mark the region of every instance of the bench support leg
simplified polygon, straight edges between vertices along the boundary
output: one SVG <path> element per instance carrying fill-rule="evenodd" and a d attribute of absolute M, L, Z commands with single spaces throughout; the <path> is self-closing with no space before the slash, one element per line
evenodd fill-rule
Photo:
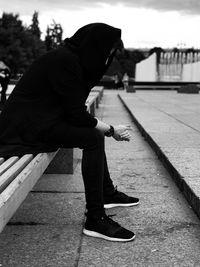
<path fill-rule="evenodd" d="M 76 167 L 78 163 L 81 159 L 81 154 L 83 152 L 79 149 L 77 148 L 73 148 L 75 149 L 60 149 L 56 155 L 53 160 L 49 165 L 46 170 L 45 173 L 50 174 L 73 174 Z"/>

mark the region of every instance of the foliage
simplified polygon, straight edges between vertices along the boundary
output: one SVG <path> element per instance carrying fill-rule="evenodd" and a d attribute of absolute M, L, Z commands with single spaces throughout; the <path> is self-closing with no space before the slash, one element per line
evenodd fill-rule
<path fill-rule="evenodd" d="M 0 19 L 0 60 L 3 60 L 11 69 L 12 75 L 14 76 L 18 73 L 23 73 L 28 67 L 35 59 L 46 51 L 44 44 L 40 39 L 40 33 L 37 18 L 38 15 L 36 11 L 33 16 L 33 23 L 28 27 L 24 26 L 19 18 L 18 14 L 15 15 L 11 13 L 3 13 Z"/>
<path fill-rule="evenodd" d="M 125 73 L 127 73 L 129 77 L 135 77 L 135 69 L 136 63 L 140 62 L 141 60 L 145 59 L 144 53 L 138 50 L 134 50 L 124 49 L 123 53 L 117 53 L 113 61 L 106 74 L 107 75 L 114 76 L 112 75 L 117 75 L 119 80 L 121 80 Z"/>
<path fill-rule="evenodd" d="M 157 65 L 157 67 L 160 61 L 160 57 L 162 52 L 164 52 L 164 50 L 160 47 L 155 47 L 151 49 L 150 48 L 149 55 L 153 55 L 151 54 L 156 53 L 157 57 L 156 55 Z"/>
<path fill-rule="evenodd" d="M 30 28 L 30 32 L 36 37 L 39 39 L 40 39 L 41 33 L 39 26 L 38 16 L 38 12 L 35 11 L 32 18 L 32 23 L 29 28 Z"/>
<path fill-rule="evenodd" d="M 45 39 L 45 43 L 47 51 L 57 48 L 62 42 L 62 38 L 63 30 L 61 25 L 56 23 L 54 20 L 52 25 L 47 27 L 47 30 Z"/>

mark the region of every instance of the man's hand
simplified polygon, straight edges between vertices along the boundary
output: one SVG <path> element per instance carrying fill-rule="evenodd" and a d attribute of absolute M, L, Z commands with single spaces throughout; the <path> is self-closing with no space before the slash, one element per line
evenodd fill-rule
<path fill-rule="evenodd" d="M 114 133 L 113 138 L 118 141 L 130 141 L 131 136 L 129 132 L 129 130 L 131 130 L 132 129 L 130 125 L 116 125 L 118 126 L 114 126 Z"/>

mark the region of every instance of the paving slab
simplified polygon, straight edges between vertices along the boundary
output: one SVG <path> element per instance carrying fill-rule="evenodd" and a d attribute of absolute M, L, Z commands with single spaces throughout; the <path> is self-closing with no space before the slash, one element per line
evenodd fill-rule
<path fill-rule="evenodd" d="M 12 218 L 8 224 L 52 224 L 56 225 L 71 224 L 71 225 L 75 224 L 82 224 L 84 216 L 84 210 L 85 210 L 84 206 L 85 198 L 83 193 L 66 193 L 68 194 L 62 193 L 30 193 L 26 199 Z"/>
<path fill-rule="evenodd" d="M 82 232 L 82 227 L 79 225 L 69 225 L 65 224 L 56 226 L 54 225 L 38 225 L 10 226 L 6 227 L 1 235 L 0 240 L 0 266 L 5 267 L 66 267 L 71 267 L 76 266 L 78 253 Z"/>
<path fill-rule="evenodd" d="M 200 122 L 198 119 L 200 115 L 200 106 L 199 108 L 200 95 L 191 95 L 179 94 L 175 91 L 138 91 L 135 95 L 135 97 L 145 105 L 148 104 L 153 109 L 161 111 L 164 114 L 180 122 L 181 123 L 200 131 Z M 131 98 L 134 96 L 132 95 Z M 140 105 L 138 101 L 139 106 Z"/>
<path fill-rule="evenodd" d="M 160 192 L 161 188 L 169 188 L 170 191 L 173 186 L 171 180 L 164 178 L 169 175 L 166 170 L 163 170 L 163 167 L 158 159 L 154 160 L 150 159 L 133 159 L 131 163 L 127 166 L 124 161 L 118 162 L 117 168 L 115 165 L 115 160 L 109 162 L 110 170 L 111 175 L 113 180 L 119 187 L 122 191 L 127 192 L 134 192 L 137 194 L 138 190 L 140 191 L 142 185 L 142 190 L 146 192 L 146 191 L 155 192 Z"/>
<path fill-rule="evenodd" d="M 177 190 L 176 194 L 170 195 L 168 191 L 157 193 L 142 192 L 139 196 L 142 204 L 138 207 L 121 209 L 122 208 L 114 208 L 107 213 L 114 215 L 113 218 L 121 224 L 134 231 L 137 236 L 134 242 L 123 244 L 113 243 L 109 245 L 106 241 L 98 241 L 84 236 L 81 249 L 82 253 L 79 262 L 79 266 L 107 266 L 181 266 L 198 266 L 200 258 L 199 254 L 200 244 L 199 240 L 200 236 L 199 220 L 192 213 L 182 195 Z M 192 248 L 194 244 L 194 251 Z"/>
<path fill-rule="evenodd" d="M 84 192 L 84 188 L 83 181 L 81 173 L 81 169 L 80 164 L 76 167 L 74 175 L 58 174 L 43 174 L 32 190 L 32 192 L 53 192 L 57 193 L 78 192 Z"/>
<path fill-rule="evenodd" d="M 82 246 L 83 252 L 79 260 L 79 267 L 92 266 L 96 266 L 100 267 L 105 266 L 122 266 L 128 267 L 132 266 L 149 267 L 169 267 L 173 266 L 180 267 L 180 266 L 189 267 L 199 266 L 199 258 L 198 254 L 200 248 L 199 243 L 200 231 L 194 227 L 191 231 L 191 227 L 183 225 L 178 225 L 174 228 L 170 227 L 161 233 L 156 229 L 153 231 L 147 231 L 139 236 L 136 242 L 121 244 L 108 244 L 102 241 L 98 243 L 91 239 L 84 240 Z"/>

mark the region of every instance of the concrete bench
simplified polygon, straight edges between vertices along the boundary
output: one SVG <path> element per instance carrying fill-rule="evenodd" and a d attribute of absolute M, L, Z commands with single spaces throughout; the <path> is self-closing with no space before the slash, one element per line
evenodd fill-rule
<path fill-rule="evenodd" d="M 179 92 L 180 88 L 187 88 L 189 84 L 189 86 L 195 88 L 193 87 L 199 88 L 200 85 L 199 82 L 195 82 L 177 81 L 138 81 L 130 80 L 129 82 L 128 80 L 128 85 L 133 87 L 136 90 L 178 90 Z M 127 91 L 130 92 L 131 92 L 131 90 Z"/>
<path fill-rule="evenodd" d="M 94 88 L 90 91 L 93 92 L 98 92 L 99 94 L 99 96 L 100 100 L 101 100 L 103 96 L 104 88 L 103 86 L 97 86 L 93 87 Z"/>
<path fill-rule="evenodd" d="M 13 156 L 6 160 L 4 158 L 0 158 L 0 233 L 7 223 L 32 189 L 38 180 L 47 168 L 47 173 L 63 173 L 63 167 L 66 174 L 71 172 L 68 169 L 71 162 L 73 165 L 74 157 L 74 149 L 59 149 L 55 152 L 47 153 L 40 153 L 34 157 L 32 154 L 27 154 L 21 157 Z M 99 96 L 99 92 L 93 92 L 88 98 L 86 103 L 88 111 L 95 114 L 96 100 Z"/>
<path fill-rule="evenodd" d="M 90 93 L 86 101 L 87 109 L 92 115 L 95 115 L 95 111 L 99 106 L 99 104 L 103 96 L 103 89 L 104 91 L 103 87 L 97 86 L 93 88 Z"/>
<path fill-rule="evenodd" d="M 99 93 L 97 92 L 91 92 L 87 99 L 86 103 L 88 112 L 90 112 L 94 117 L 95 113 L 95 109 L 98 108 L 99 104 Z"/>
<path fill-rule="evenodd" d="M 193 84 L 189 84 L 187 85 L 182 86 L 176 91 L 179 93 L 195 94 L 199 94 L 199 87 L 197 85 Z"/>

